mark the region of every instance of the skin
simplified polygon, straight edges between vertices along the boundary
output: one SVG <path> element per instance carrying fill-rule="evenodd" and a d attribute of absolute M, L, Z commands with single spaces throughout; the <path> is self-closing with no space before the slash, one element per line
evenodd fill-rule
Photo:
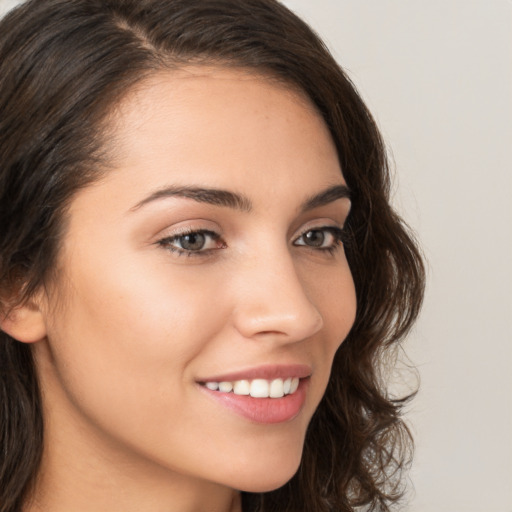
<path fill-rule="evenodd" d="M 332 139 L 320 115 L 304 96 L 266 78 L 239 70 L 216 68 L 189 68 L 178 72 L 157 74 L 126 96 L 112 119 L 115 153 L 111 170 L 104 179 L 79 192 L 70 204 L 68 228 L 61 247 L 56 282 L 35 301 L 40 321 L 27 314 L 18 317 L 38 325 L 40 337 L 31 340 L 43 391 L 46 442 L 43 460 L 33 499 L 25 510 L 76 511 L 231 512 L 240 511 L 239 490 L 261 492 L 277 488 L 291 478 L 299 465 L 306 428 L 326 388 L 334 354 L 354 323 L 356 305 L 354 286 L 342 245 L 333 243 L 333 254 L 304 244 L 303 232 L 328 226 L 342 228 L 351 202 L 344 197 L 304 212 L 299 209 L 305 200 L 329 187 L 345 184 Z M 220 405 L 200 389 L 198 379 L 266 364 L 308 364 L 312 371 L 304 407 L 294 419 L 272 425 L 253 422 Z M 190 198 L 165 197 L 137 206 L 157 190 L 173 185 L 212 187 L 240 194 L 252 203 L 251 211 L 203 203 Z M 179 254 L 160 242 L 184 229 L 208 229 L 220 236 L 195 254 Z M 322 231 L 328 243 L 331 233 Z"/>

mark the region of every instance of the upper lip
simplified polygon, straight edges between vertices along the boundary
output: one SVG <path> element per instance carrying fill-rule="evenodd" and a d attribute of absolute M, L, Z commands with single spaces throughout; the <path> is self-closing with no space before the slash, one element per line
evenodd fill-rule
<path fill-rule="evenodd" d="M 263 379 L 270 380 L 280 378 L 284 379 L 292 377 L 305 378 L 311 376 L 312 370 L 310 366 L 303 364 L 268 364 L 243 370 L 210 376 L 206 378 L 198 379 L 198 382 L 231 382 L 241 380 Z"/>

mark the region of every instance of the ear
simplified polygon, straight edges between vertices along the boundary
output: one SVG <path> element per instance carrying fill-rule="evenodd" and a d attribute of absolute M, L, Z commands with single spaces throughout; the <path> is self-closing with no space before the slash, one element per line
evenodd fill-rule
<path fill-rule="evenodd" d="M 26 343 L 33 343 L 41 340 L 47 336 L 45 317 L 39 304 L 37 298 L 33 300 L 29 300 L 20 305 L 9 308 L 5 314 L 0 312 L 0 329 L 18 341 Z"/>

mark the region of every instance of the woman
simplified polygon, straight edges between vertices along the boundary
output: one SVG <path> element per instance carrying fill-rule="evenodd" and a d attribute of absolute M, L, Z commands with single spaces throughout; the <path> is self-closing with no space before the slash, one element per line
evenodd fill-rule
<path fill-rule="evenodd" d="M 399 415 L 403 401 L 392 400 L 386 392 L 383 363 L 418 315 L 423 290 L 423 268 L 417 248 L 388 201 L 389 182 L 383 146 L 375 124 L 353 87 L 313 32 L 278 2 L 271 0 L 34 0 L 11 12 L 0 24 L 0 164 L 1 422 L 0 511 L 350 511 L 361 505 L 385 511 L 401 495 L 400 472 L 407 460 L 410 437 Z"/>

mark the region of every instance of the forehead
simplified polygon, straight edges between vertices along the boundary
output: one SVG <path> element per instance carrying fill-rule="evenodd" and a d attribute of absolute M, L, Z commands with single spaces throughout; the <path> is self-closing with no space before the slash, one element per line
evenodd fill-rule
<path fill-rule="evenodd" d="M 252 101 L 252 96 L 258 92 L 263 93 L 257 99 L 262 109 L 278 96 L 281 102 L 286 97 L 290 103 L 299 104 L 314 115 L 319 114 L 317 109 L 305 92 L 296 85 L 260 71 L 253 69 L 222 65 L 188 65 L 176 69 L 159 71 L 150 75 L 130 90 L 121 103 L 115 118 L 126 120 L 141 108 L 146 109 L 153 106 L 157 100 L 160 106 L 172 102 L 176 108 L 181 102 L 185 107 L 200 106 L 205 114 L 203 101 L 206 95 L 217 100 L 210 107 L 234 105 L 233 99 L 244 99 L 248 102 Z"/>
<path fill-rule="evenodd" d="M 197 185 L 233 190 L 247 196 L 259 194 L 260 198 L 280 200 L 284 190 L 300 200 L 320 189 L 344 183 L 333 141 L 324 120 L 306 95 L 273 79 L 244 70 L 220 68 L 192 67 L 177 71 L 157 73 L 141 83 L 124 98 L 112 116 L 107 144 L 113 157 L 110 167 L 114 170 L 98 183 L 109 184 L 117 196 L 124 195 L 134 206 L 146 195 L 165 186 Z M 109 198 L 112 191 L 104 191 Z"/>
<path fill-rule="evenodd" d="M 245 70 L 210 67 L 192 67 L 175 71 L 157 73 L 146 80 L 124 98 L 113 119 L 115 166 L 124 167 L 143 161 L 147 164 L 158 156 L 167 157 L 170 165 L 179 151 L 180 158 L 201 167 L 206 164 L 200 160 L 208 152 L 210 172 L 215 167 L 214 160 L 224 160 L 223 169 L 242 170 L 248 161 L 266 161 L 267 168 L 259 171 L 275 172 L 281 163 L 296 157 L 311 159 L 316 167 L 321 162 L 331 161 L 336 152 L 329 130 L 316 108 L 304 93 L 271 78 Z M 334 171 L 338 177 L 340 173 L 338 168 Z"/>

